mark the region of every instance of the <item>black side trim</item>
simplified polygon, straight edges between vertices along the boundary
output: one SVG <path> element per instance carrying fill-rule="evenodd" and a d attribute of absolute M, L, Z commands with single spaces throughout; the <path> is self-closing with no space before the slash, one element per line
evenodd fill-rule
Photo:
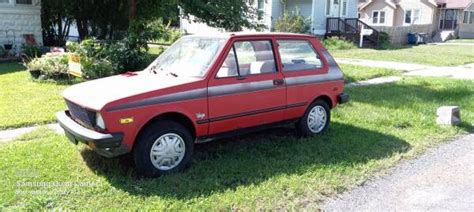
<path fill-rule="evenodd" d="M 255 115 L 257 114 L 271 112 L 285 109 L 304 106 L 307 104 L 304 102 L 300 103 L 297 103 L 284 106 L 281 106 L 264 109 L 259 110 L 251 111 L 235 114 L 227 115 L 213 118 L 202 120 L 197 121 L 197 124 L 202 124 L 219 121 L 247 116 Z"/>
<path fill-rule="evenodd" d="M 347 103 L 348 102 L 350 98 L 348 94 L 344 93 L 340 93 L 342 94 L 338 95 L 338 102 L 341 104 Z"/>
<path fill-rule="evenodd" d="M 266 129 L 275 127 L 280 126 L 284 126 L 295 122 L 299 119 L 289 119 L 291 120 L 286 120 L 278 122 L 262 125 L 246 128 L 238 129 L 233 131 L 220 133 L 206 136 L 200 137 L 196 139 L 196 143 L 203 143 L 211 141 L 218 139 L 221 139 L 230 137 L 234 137 L 240 135 L 246 134 L 259 131 Z"/>

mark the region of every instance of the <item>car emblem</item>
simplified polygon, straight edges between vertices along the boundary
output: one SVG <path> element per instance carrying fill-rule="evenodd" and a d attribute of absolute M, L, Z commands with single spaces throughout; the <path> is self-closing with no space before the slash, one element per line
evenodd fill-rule
<path fill-rule="evenodd" d="M 197 119 L 201 119 L 205 118 L 206 115 L 203 113 L 196 113 L 196 117 Z"/>

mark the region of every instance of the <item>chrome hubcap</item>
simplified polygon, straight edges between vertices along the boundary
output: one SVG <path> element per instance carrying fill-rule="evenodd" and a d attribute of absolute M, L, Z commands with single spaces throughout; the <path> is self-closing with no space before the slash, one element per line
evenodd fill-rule
<path fill-rule="evenodd" d="M 324 128 L 326 124 L 327 120 L 327 116 L 325 108 L 319 105 L 318 105 L 314 107 L 313 107 L 309 113 L 308 116 L 307 123 L 308 127 L 312 133 L 317 133 L 321 132 Z"/>
<path fill-rule="evenodd" d="M 184 157 L 185 153 L 185 144 L 183 139 L 178 135 L 174 133 L 168 133 L 163 135 L 156 140 L 152 146 L 150 153 L 151 162 L 157 169 L 165 171 L 173 168 L 179 165 Z"/>

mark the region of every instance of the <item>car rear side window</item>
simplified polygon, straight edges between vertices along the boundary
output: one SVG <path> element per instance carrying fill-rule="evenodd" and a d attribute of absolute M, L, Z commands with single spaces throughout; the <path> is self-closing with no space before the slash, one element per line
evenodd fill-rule
<path fill-rule="evenodd" d="M 280 56 L 282 61 L 283 71 L 293 71 L 312 70 L 320 68 L 323 66 L 322 62 L 319 56 L 314 49 L 310 42 L 303 40 L 278 40 L 279 50 Z"/>
<path fill-rule="evenodd" d="M 267 40 L 261 40 L 257 41 L 239 41 L 235 42 L 233 46 L 228 53 L 226 58 L 220 69 L 217 74 L 217 77 L 222 78 L 222 77 L 243 76 L 254 74 L 271 73 L 276 72 L 276 66 L 275 59 L 272 47 L 271 41 Z"/>

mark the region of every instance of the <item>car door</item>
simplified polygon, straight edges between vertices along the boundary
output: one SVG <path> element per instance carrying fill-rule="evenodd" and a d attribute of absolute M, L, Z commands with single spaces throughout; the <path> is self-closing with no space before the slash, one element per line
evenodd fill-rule
<path fill-rule="evenodd" d="M 318 51 L 317 44 L 307 39 L 297 39 L 285 38 L 276 40 L 280 61 L 282 73 L 285 78 L 285 82 L 287 86 L 287 108 L 284 115 L 284 119 L 291 119 L 301 117 L 304 113 L 307 107 L 315 97 L 323 95 L 330 89 L 325 82 L 331 80 L 328 75 L 328 69 L 327 62 Z"/>
<path fill-rule="evenodd" d="M 282 74 L 278 70 L 277 60 L 275 58 L 275 53 L 274 42 L 271 37 L 258 39 L 235 39 L 230 47 L 226 50 L 227 54 L 221 61 L 221 65 L 210 80 L 208 85 L 209 125 L 209 134 L 214 134 L 281 121 L 283 118 L 283 112 L 286 105 L 286 86 L 284 82 Z"/>

